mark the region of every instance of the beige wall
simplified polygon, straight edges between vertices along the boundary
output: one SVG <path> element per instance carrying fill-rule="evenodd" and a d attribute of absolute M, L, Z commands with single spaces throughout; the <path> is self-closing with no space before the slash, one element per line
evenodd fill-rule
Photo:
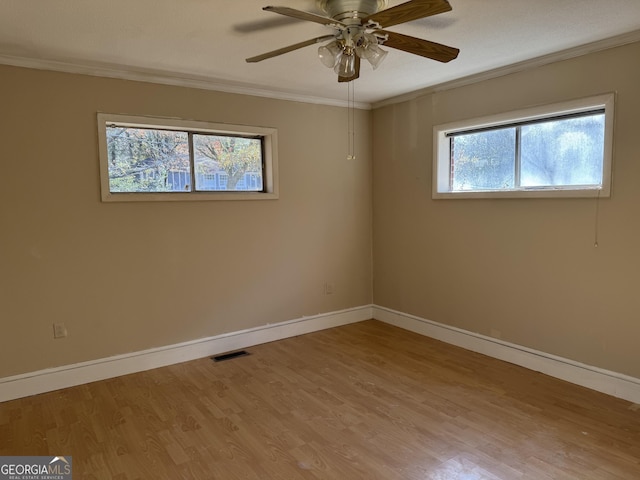
<path fill-rule="evenodd" d="M 640 129 L 640 43 L 605 51 L 380 108 L 374 111 L 374 239 L 374 303 L 400 311 L 486 335 L 501 333 L 503 340 L 640 378 L 640 149 L 637 142 Z M 595 249 L 596 199 L 543 199 L 431 200 L 432 125 L 613 91 L 617 92 L 612 198 L 600 199 L 599 247 Z"/>
<path fill-rule="evenodd" d="M 347 115 L 345 109 L 199 90 L 0 66 L 1 185 L 0 190 L 0 377 L 125 353 L 371 303 L 371 194 L 370 111 L 357 112 L 357 161 L 347 161 Z M 97 112 L 179 117 L 188 119 L 275 127 L 279 131 L 280 199 L 271 201 L 120 203 L 100 203 L 96 118 Z M 65 322 L 70 336 L 54 341 L 52 323 Z M 334 295 L 324 295 L 324 282 L 335 284 Z"/>
<path fill-rule="evenodd" d="M 345 109 L 207 91 L 0 66 L 1 143 L 0 234 L 0 377 L 155 347 L 371 303 L 372 153 L 373 146 L 373 301 L 379 305 L 487 335 L 499 332 L 504 340 L 640 378 L 640 293 L 640 255 L 637 248 L 640 231 L 640 159 L 635 141 L 640 124 L 640 44 L 633 44 L 376 109 L 370 126 L 370 112 L 357 112 L 357 161 L 346 161 L 347 119 Z M 592 199 L 431 200 L 432 125 L 612 91 L 617 91 L 613 197 L 600 200 L 599 247 L 594 249 L 596 201 Z M 254 202 L 100 203 L 96 122 L 97 111 L 160 116 L 275 127 L 279 130 L 280 200 Z M 70 333 L 67 339 L 53 340 L 52 323 L 64 321 Z M 325 281 L 336 284 L 333 296 L 322 293 Z"/>

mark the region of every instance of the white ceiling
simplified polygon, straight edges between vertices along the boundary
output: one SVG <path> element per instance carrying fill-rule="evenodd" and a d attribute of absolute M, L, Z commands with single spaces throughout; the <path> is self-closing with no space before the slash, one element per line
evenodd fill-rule
<path fill-rule="evenodd" d="M 329 27 L 293 19 L 261 10 L 268 3 L 319 13 L 314 0 L 35 0 L 0 0 L 0 63 L 154 80 L 165 83 L 184 83 L 209 88 L 315 101 L 342 102 L 347 98 L 347 84 L 338 84 L 334 73 L 319 62 L 315 45 L 255 64 L 246 63 L 245 58 L 332 32 Z M 394 31 L 460 48 L 459 58 L 444 64 L 392 49 L 382 65 L 375 71 L 364 61 L 359 81 L 354 82 L 356 102 L 372 104 L 399 95 L 570 49 L 574 52 L 586 51 L 576 48 L 596 42 L 597 47 L 640 40 L 640 0 L 450 0 L 453 11 L 389 28 Z M 403 0 L 389 0 L 389 6 L 400 4 Z"/>

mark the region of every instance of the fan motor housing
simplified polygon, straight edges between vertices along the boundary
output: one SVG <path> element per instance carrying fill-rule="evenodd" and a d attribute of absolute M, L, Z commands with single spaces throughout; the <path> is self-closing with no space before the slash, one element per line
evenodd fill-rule
<path fill-rule="evenodd" d="M 336 20 L 343 21 L 350 19 L 355 19 L 367 17 L 385 8 L 388 4 L 388 0 L 317 0 L 318 7 L 330 17 Z"/>

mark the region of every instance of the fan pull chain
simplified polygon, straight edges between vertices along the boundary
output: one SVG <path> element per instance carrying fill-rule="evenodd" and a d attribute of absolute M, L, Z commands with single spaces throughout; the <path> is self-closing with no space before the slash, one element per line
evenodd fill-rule
<path fill-rule="evenodd" d="M 594 237 L 594 248 L 598 248 L 599 244 L 599 221 L 600 211 L 599 213 L 600 207 L 600 190 L 598 190 L 596 200 L 595 216 Z"/>
<path fill-rule="evenodd" d="M 347 121 L 348 125 L 348 149 L 347 160 L 356 160 L 355 149 L 355 118 L 354 81 L 347 82 L 348 92 L 348 102 L 347 109 L 348 117 Z"/>

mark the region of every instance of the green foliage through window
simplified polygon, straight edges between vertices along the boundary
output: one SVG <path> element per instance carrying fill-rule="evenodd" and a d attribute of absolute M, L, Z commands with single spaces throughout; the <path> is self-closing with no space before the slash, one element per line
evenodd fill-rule
<path fill-rule="evenodd" d="M 149 192 L 238 191 L 264 192 L 263 171 L 264 167 L 263 144 L 262 138 L 178 130 L 142 128 L 113 124 L 106 126 L 106 135 L 109 181 L 109 189 L 111 193 L 128 192 L 144 193 Z"/>

